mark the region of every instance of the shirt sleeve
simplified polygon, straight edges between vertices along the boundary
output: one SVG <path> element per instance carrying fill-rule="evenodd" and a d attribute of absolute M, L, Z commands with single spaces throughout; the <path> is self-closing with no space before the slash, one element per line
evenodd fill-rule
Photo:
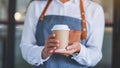
<path fill-rule="evenodd" d="M 35 32 L 36 28 L 36 24 L 38 21 L 38 19 L 35 15 L 35 10 L 34 12 L 35 8 L 35 5 L 33 1 L 28 8 L 28 9 L 25 20 L 24 25 L 22 36 L 22 39 L 20 45 L 21 50 L 23 58 L 29 63 L 29 64 L 39 66 L 37 65 L 44 64 L 42 63 L 46 61 L 50 58 L 48 56 L 48 58 L 44 60 L 41 58 L 41 54 L 44 47 L 45 46 L 40 46 L 36 45 Z"/>
<path fill-rule="evenodd" d="M 72 59 L 76 60 L 77 62 L 83 65 L 88 66 L 94 66 L 101 60 L 102 56 L 102 50 L 101 52 L 102 48 L 102 47 L 104 32 L 104 25 L 105 23 L 104 18 L 104 14 L 103 10 L 101 6 L 98 6 L 95 10 L 94 14 L 93 15 L 93 21 L 90 23 L 94 23 L 93 24 L 91 28 L 90 27 L 91 31 L 89 35 L 91 36 L 88 36 L 87 43 L 85 45 L 81 44 L 80 43 L 81 49 L 81 50 L 79 54 L 75 55 L 73 55 Z"/>

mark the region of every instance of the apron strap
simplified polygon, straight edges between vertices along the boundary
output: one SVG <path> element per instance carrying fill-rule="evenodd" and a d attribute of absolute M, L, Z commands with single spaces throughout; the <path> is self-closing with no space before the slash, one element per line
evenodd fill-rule
<path fill-rule="evenodd" d="M 82 35 L 81 33 L 82 37 L 81 35 L 82 40 L 86 39 L 87 35 L 86 22 L 85 14 L 83 2 L 84 1 L 80 0 L 80 6 L 81 16 L 82 20 L 81 18 L 82 22 Z"/>
<path fill-rule="evenodd" d="M 41 15 L 40 16 L 40 20 L 43 20 L 46 12 L 49 6 L 52 1 L 53 0 L 48 0 L 48 1 Z"/>
<path fill-rule="evenodd" d="M 87 34 L 86 23 L 85 13 L 84 8 L 83 2 L 84 1 L 80 0 L 80 9 L 81 13 L 79 14 L 81 14 L 82 22 L 82 35 L 81 33 L 82 37 L 81 35 L 82 40 L 86 39 Z M 48 0 L 48 1 L 41 15 L 40 16 L 40 20 L 43 20 L 46 12 L 48 8 L 52 1 L 53 0 Z"/>

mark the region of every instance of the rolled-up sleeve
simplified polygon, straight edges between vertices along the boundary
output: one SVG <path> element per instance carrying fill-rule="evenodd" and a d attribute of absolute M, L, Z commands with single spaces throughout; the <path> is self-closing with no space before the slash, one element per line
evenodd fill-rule
<path fill-rule="evenodd" d="M 22 36 L 22 41 L 21 39 L 20 47 L 22 54 L 23 57 L 29 64 L 38 66 L 39 65 L 44 63 L 42 62 L 46 62 L 44 61 L 48 60 L 48 58 L 44 60 L 41 58 L 41 54 L 44 47 L 45 46 L 40 46 L 36 45 L 35 32 L 36 26 L 36 22 L 37 24 L 38 19 L 35 15 L 35 9 L 34 5 L 35 5 L 33 1 L 28 8 L 28 9 L 25 20 L 24 25 Z"/>
<path fill-rule="evenodd" d="M 88 66 L 94 66 L 101 60 L 102 56 L 102 46 L 104 34 L 104 25 L 105 23 L 104 18 L 104 14 L 103 10 L 101 6 L 97 6 L 97 9 L 96 7 L 95 11 L 93 15 L 93 19 L 92 17 L 93 21 L 90 23 L 93 23 L 91 29 L 90 27 L 91 31 L 89 33 L 88 39 L 86 40 L 88 40 L 86 44 L 85 45 L 81 44 L 80 43 L 81 48 L 80 53 L 76 55 L 73 55 L 72 59 L 76 60 L 77 62 L 83 65 Z"/>

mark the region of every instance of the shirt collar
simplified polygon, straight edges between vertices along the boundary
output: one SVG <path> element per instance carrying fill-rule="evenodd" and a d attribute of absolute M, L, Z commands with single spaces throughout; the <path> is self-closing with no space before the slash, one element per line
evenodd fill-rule
<path fill-rule="evenodd" d="M 52 0 L 55 1 L 62 5 L 67 6 L 71 4 L 79 4 L 79 1 L 81 0 L 71 0 L 67 1 L 69 2 L 63 3 L 59 0 Z M 83 0 L 84 5 L 85 7 L 85 3 L 86 5 L 88 1 L 91 1 L 89 0 Z"/>

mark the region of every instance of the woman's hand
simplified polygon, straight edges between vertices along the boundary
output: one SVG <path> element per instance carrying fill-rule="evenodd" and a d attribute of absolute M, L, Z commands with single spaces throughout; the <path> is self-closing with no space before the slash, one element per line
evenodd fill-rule
<path fill-rule="evenodd" d="M 55 53 L 58 53 L 62 55 L 69 56 L 75 53 L 79 53 L 80 51 L 80 43 L 78 42 L 76 42 L 66 47 L 66 50 L 58 50 L 60 49 L 56 50 L 55 49 Z"/>
<path fill-rule="evenodd" d="M 53 54 L 56 49 L 59 45 L 59 40 L 55 39 L 55 34 L 51 34 L 51 36 L 50 34 L 48 38 L 45 42 L 45 46 L 42 52 L 42 59 L 45 59 Z"/>

